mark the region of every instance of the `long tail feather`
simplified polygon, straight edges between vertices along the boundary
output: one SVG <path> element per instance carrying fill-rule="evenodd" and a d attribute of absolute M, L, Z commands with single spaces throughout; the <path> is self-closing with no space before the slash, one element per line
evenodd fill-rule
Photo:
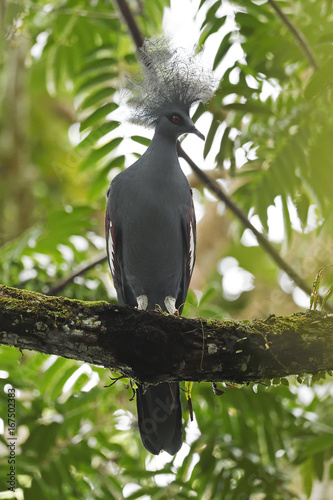
<path fill-rule="evenodd" d="M 179 383 L 163 383 L 155 386 L 150 386 L 144 391 L 142 386 L 138 386 L 137 393 L 137 403 L 139 427 L 142 441 L 146 449 L 151 453 L 157 455 L 163 450 L 167 451 L 169 454 L 174 455 L 178 452 L 182 444 L 182 416 Z"/>

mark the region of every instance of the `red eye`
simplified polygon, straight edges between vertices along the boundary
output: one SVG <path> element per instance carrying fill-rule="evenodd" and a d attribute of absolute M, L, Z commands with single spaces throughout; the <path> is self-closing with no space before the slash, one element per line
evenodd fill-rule
<path fill-rule="evenodd" d="M 173 115 L 172 117 L 172 121 L 174 124 L 178 124 L 180 121 L 180 117 L 177 115 Z"/>

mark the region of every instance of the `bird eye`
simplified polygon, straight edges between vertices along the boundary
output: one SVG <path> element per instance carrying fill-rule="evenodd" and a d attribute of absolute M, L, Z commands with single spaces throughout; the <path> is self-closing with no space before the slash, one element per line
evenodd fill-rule
<path fill-rule="evenodd" d="M 174 115 L 171 117 L 171 121 L 175 124 L 179 124 L 181 120 L 179 116 L 178 115 Z"/>

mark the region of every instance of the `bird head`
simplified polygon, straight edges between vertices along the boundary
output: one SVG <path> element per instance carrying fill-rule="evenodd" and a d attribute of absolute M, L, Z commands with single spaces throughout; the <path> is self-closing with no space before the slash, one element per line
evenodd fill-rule
<path fill-rule="evenodd" d="M 197 54 L 190 54 L 179 48 L 172 48 L 168 40 L 163 37 L 153 38 L 145 41 L 140 52 L 141 71 L 133 78 L 129 80 L 129 88 L 132 94 L 128 103 L 132 110 L 132 122 L 148 127 L 163 128 L 164 133 L 169 133 L 173 137 L 177 138 L 184 133 L 194 133 L 203 139 L 202 134 L 197 130 L 189 116 L 189 111 L 192 105 L 197 102 L 206 102 L 213 96 L 218 83 L 212 71 L 203 67 Z"/>
<path fill-rule="evenodd" d="M 167 110 L 163 113 L 161 115 L 157 121 L 156 132 L 161 132 L 163 135 L 175 140 L 182 135 L 189 133 L 193 133 L 203 140 L 205 139 L 204 135 L 196 128 L 193 122 L 189 116 L 189 114 L 178 108 L 173 108 L 173 110 Z"/>

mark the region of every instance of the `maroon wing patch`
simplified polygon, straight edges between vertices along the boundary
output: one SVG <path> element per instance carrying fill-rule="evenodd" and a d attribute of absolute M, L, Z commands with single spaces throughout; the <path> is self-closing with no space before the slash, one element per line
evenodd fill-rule
<path fill-rule="evenodd" d="M 115 227 L 109 215 L 109 206 L 106 211 L 105 220 L 105 226 L 106 244 L 107 256 L 109 265 L 113 279 L 114 285 L 117 291 L 118 288 L 119 274 L 119 268 L 116 257 L 115 246 L 116 241 L 115 240 Z"/>
<path fill-rule="evenodd" d="M 186 270 L 188 278 L 188 284 L 191 278 L 194 266 L 196 254 L 196 222 L 194 206 L 193 202 L 193 198 L 191 196 L 191 204 L 189 214 L 187 232 L 188 230 L 188 247 L 187 268 Z"/>

